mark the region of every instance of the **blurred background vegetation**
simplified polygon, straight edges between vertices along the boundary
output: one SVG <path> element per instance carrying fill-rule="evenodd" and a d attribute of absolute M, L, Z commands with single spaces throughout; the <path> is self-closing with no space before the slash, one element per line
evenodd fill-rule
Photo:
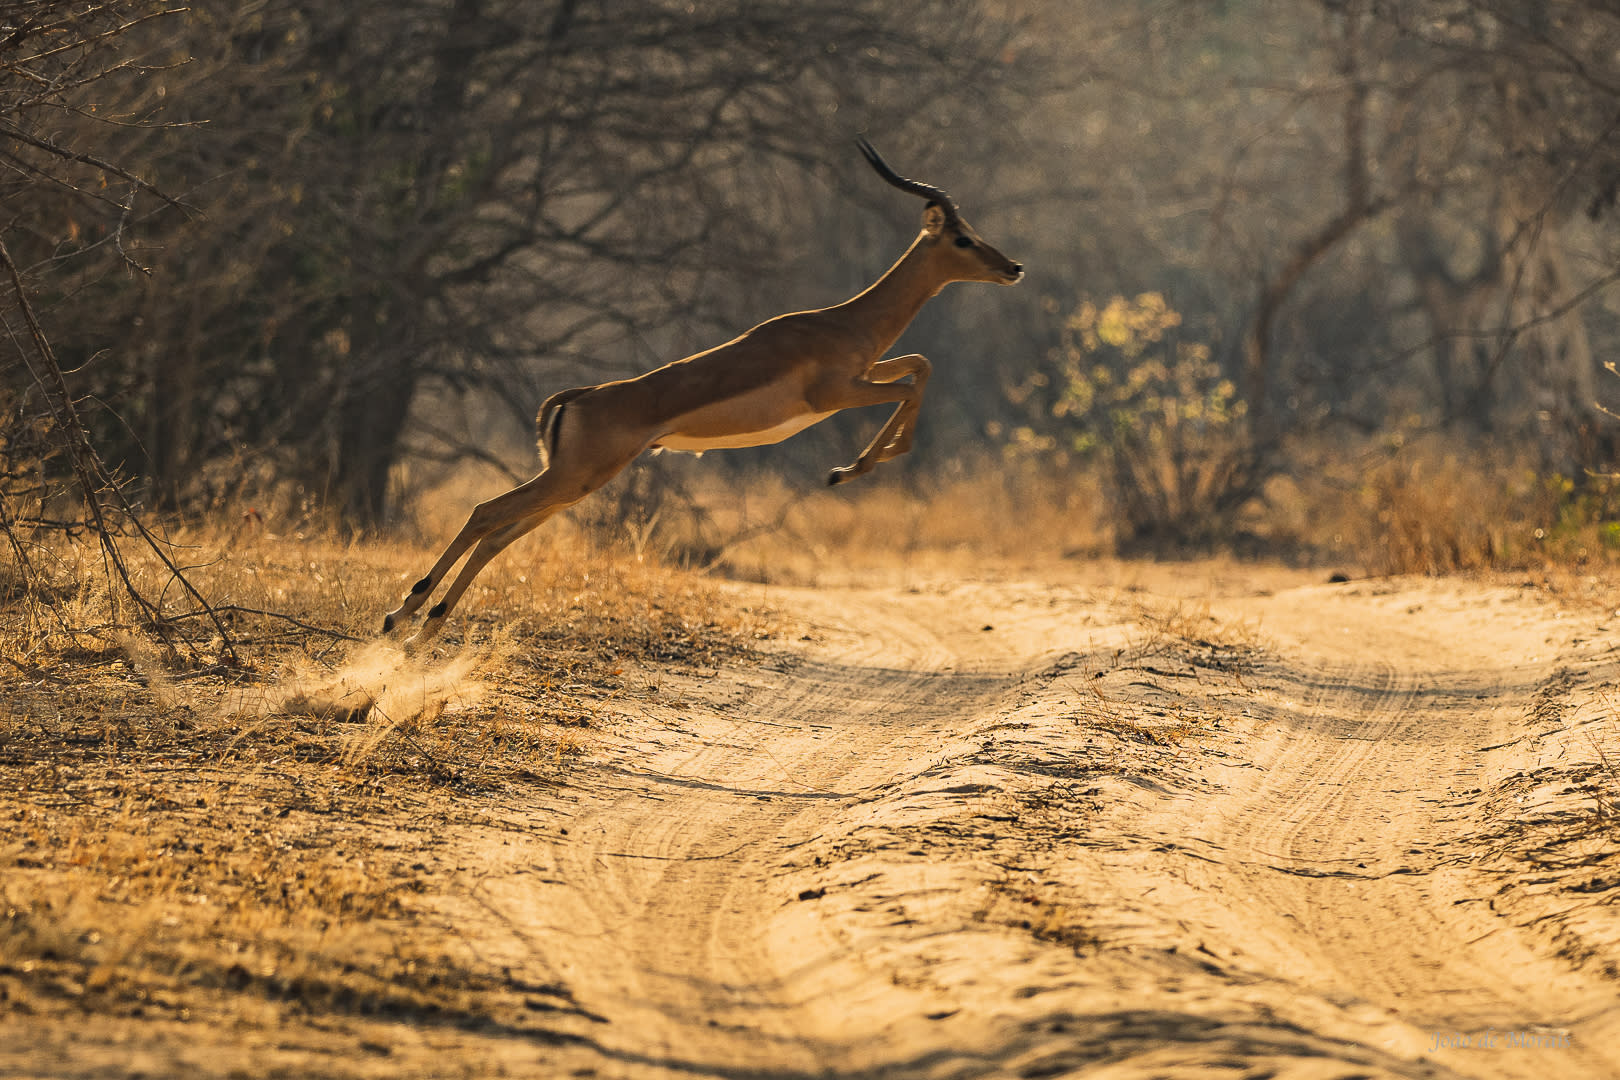
<path fill-rule="evenodd" d="M 841 301 L 882 273 L 916 232 L 916 207 L 874 179 L 852 144 L 864 132 L 903 173 L 946 187 L 985 237 L 1030 269 L 1018 290 L 955 288 L 927 308 L 899 345 L 936 363 L 915 452 L 872 479 L 907 493 L 964 493 L 981 473 L 1000 476 L 998 510 L 1015 486 L 1079 513 L 1061 549 L 1255 547 L 1312 558 L 1354 556 L 1373 571 L 1521 564 L 1560 545 L 1590 560 L 1617 546 L 1615 380 L 1604 372 L 1620 338 L 1620 9 L 1605 0 L 1090 0 L 921 0 L 682 0 L 352 0 L 346 3 L 0 0 L 0 505 L 9 532 L 81 524 L 84 488 L 116 484 L 149 511 L 321 517 L 359 531 L 397 525 L 434 483 L 497 489 L 534 470 L 532 415 L 554 389 L 632 374 L 719 342 L 773 314 Z M 843 415 L 781 446 L 704 458 L 701 473 L 663 456 L 635 467 L 595 509 L 643 544 L 699 479 L 769 469 L 800 490 L 854 455 L 880 417 Z M 106 476 L 75 468 L 72 427 L 87 431 Z M 711 537 L 693 559 L 718 560 L 730 542 Z"/>

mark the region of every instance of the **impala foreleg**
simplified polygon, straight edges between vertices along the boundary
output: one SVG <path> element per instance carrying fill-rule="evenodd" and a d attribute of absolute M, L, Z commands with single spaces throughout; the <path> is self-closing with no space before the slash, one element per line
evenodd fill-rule
<path fill-rule="evenodd" d="M 828 483 L 834 486 L 870 472 L 879 463 L 900 456 L 911 449 L 923 392 L 931 370 L 930 362 L 919 353 L 875 362 L 866 372 L 865 383 L 888 392 L 881 401 L 899 401 L 897 408 L 853 465 L 832 469 Z M 909 383 L 898 382 L 908 376 L 912 377 Z"/>

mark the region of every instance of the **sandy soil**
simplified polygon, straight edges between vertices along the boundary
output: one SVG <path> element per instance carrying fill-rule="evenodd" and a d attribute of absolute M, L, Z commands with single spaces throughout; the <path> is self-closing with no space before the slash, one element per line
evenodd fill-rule
<path fill-rule="evenodd" d="M 1608 629 L 1616 613 L 1511 582 L 1404 580 L 1322 584 L 1320 576 L 1219 566 L 1120 566 L 1085 580 L 911 581 L 820 590 L 769 589 L 766 599 L 795 623 L 794 640 L 757 663 L 686 673 L 640 670 L 614 724 L 558 790 L 513 792 L 489 819 L 446 838 L 439 884 L 420 898 L 423 918 L 452 928 L 480 958 L 527 990 L 527 1023 L 368 1027 L 367 1050 L 288 1070 L 351 1074 L 649 1077 L 1610 1077 L 1620 1075 L 1620 747 L 1607 693 L 1620 669 Z"/>
<path fill-rule="evenodd" d="M 1509 903 L 1536 872 L 1517 854 L 1529 829 L 1522 800 L 1492 811 L 1489 797 L 1562 756 L 1536 707 L 1571 690 L 1570 662 L 1603 662 L 1593 619 L 1529 589 L 1426 580 L 1317 586 L 1200 571 L 1189 581 L 1159 569 L 1130 589 L 1017 581 L 775 593 L 774 601 L 806 619 L 806 642 L 777 665 L 659 689 L 686 705 L 659 724 L 626 723 L 569 795 L 568 812 L 524 818 L 534 827 L 486 864 L 471 903 L 450 915 L 537 982 L 568 987 L 576 1045 L 554 1061 L 596 1076 L 1053 1075 L 1620 1076 L 1620 995 L 1615 976 L 1615 830 L 1588 826 L 1588 885 L 1532 912 Z M 1591 817 L 1593 802 L 1572 790 L 1556 813 Z M 1569 914 L 1608 904 L 1576 931 Z M 509 1066 L 520 1069 L 532 1050 L 514 1046 Z"/>

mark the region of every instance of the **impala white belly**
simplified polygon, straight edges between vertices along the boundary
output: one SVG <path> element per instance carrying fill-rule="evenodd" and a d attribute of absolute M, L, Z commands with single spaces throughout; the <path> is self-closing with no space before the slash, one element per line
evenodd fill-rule
<path fill-rule="evenodd" d="M 798 415 L 771 426 L 755 430 L 702 436 L 688 435 L 677 432 L 662 437 L 653 444 L 654 448 L 699 453 L 711 450 L 739 448 L 774 444 L 782 441 L 824 419 L 833 413 L 825 412 Z"/>

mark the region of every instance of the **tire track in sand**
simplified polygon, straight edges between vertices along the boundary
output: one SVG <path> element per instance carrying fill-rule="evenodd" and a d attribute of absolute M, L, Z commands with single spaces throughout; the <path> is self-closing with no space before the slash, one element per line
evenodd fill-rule
<path fill-rule="evenodd" d="M 830 928 L 814 923 L 789 947 L 772 938 L 772 923 L 783 904 L 797 902 L 779 881 L 784 857 L 839 815 L 926 767 L 965 718 L 982 715 L 1011 690 L 1017 675 L 948 671 L 958 658 L 928 628 L 873 601 L 840 596 L 838 618 L 862 627 L 850 645 L 828 660 L 796 663 L 789 672 L 744 674 L 755 682 L 737 719 L 694 724 L 673 738 L 625 746 L 583 791 L 565 832 L 537 842 L 529 853 L 537 873 L 486 881 L 480 900 L 510 936 L 528 944 L 522 963 L 573 989 L 580 1010 L 611 1022 L 583 1025 L 602 1075 L 693 1075 L 787 1077 L 858 1073 L 870 1068 L 908 1072 L 937 1051 L 921 1018 L 935 1004 L 926 991 L 897 987 Z"/>
<path fill-rule="evenodd" d="M 1538 941 L 1494 915 L 1489 902 L 1496 883 L 1470 869 L 1475 855 L 1465 844 L 1475 797 L 1492 782 L 1483 748 L 1505 743 L 1553 664 L 1536 627 L 1502 640 L 1456 640 L 1454 620 L 1395 619 L 1376 605 L 1325 607 L 1319 595 L 1273 605 L 1274 627 L 1295 639 L 1282 686 L 1299 698 L 1282 701 L 1250 748 L 1257 767 L 1231 782 L 1229 793 L 1187 825 L 1224 852 L 1220 865 L 1194 870 L 1200 891 L 1219 900 L 1206 915 L 1244 967 L 1298 988 L 1296 1007 L 1308 1027 L 1360 1040 L 1416 1062 L 1427 1058 L 1471 1075 L 1544 1079 L 1552 1062 L 1543 1054 L 1505 1049 L 1510 1032 L 1531 1032 L 1551 1040 L 1579 1032 L 1555 1059 L 1559 1076 L 1620 1076 L 1613 989 L 1576 976 Z M 1476 1045 L 1451 1049 L 1436 1044 L 1436 1033 L 1466 1036 Z M 1496 1047 L 1477 1045 L 1495 1032 Z M 1537 645 L 1548 657 L 1526 656 Z"/>
<path fill-rule="evenodd" d="M 1239 618 L 1261 613 L 1280 657 L 1255 672 L 1250 719 L 1203 762 L 1204 780 L 1182 791 L 1118 785 L 1119 801 L 1076 827 L 1071 861 L 1082 904 L 1140 916 L 1141 940 L 1079 953 L 966 918 L 972 899 L 923 901 L 922 892 L 965 898 L 976 886 L 962 856 L 910 852 L 906 921 L 883 937 L 883 906 L 859 907 L 863 938 L 829 915 L 831 902 L 798 904 L 781 873 L 796 851 L 886 795 L 892 822 L 897 784 L 945 761 L 967 730 L 1010 714 L 1018 694 L 1060 693 L 1026 677 L 1062 648 L 1109 652 L 1103 605 L 1048 611 L 1013 588 L 990 620 L 878 592 L 843 590 L 805 603 L 845 644 L 783 670 L 733 673 L 743 706 L 661 727 L 645 720 L 578 775 L 564 832 L 555 817 L 536 817 L 513 872 L 490 875 L 477 889 L 489 921 L 468 933 L 527 976 L 571 989 L 576 1012 L 558 1022 L 578 1043 L 562 1057 L 593 1077 L 869 1077 L 1269 1075 L 1295 1078 L 1620 1076 L 1620 1039 L 1612 985 L 1583 976 L 1488 907 L 1495 885 L 1473 869 L 1467 845 L 1478 795 L 1506 765 L 1480 749 L 1508 743 L 1553 663 L 1549 616 L 1472 586 L 1449 598 L 1424 585 L 1429 612 L 1411 619 L 1412 600 L 1302 589 L 1238 606 Z M 1432 1047 L 1435 1031 L 1487 1032 L 1571 1030 L 1576 1042 L 1558 1055 Z M 899 985 L 893 960 L 929 936 L 956 957 L 936 985 Z M 972 634 L 984 620 L 1010 629 L 1002 645 Z M 1460 605 L 1499 604 L 1471 622 Z M 1019 826 L 1008 826 L 997 841 L 1016 845 Z"/>

